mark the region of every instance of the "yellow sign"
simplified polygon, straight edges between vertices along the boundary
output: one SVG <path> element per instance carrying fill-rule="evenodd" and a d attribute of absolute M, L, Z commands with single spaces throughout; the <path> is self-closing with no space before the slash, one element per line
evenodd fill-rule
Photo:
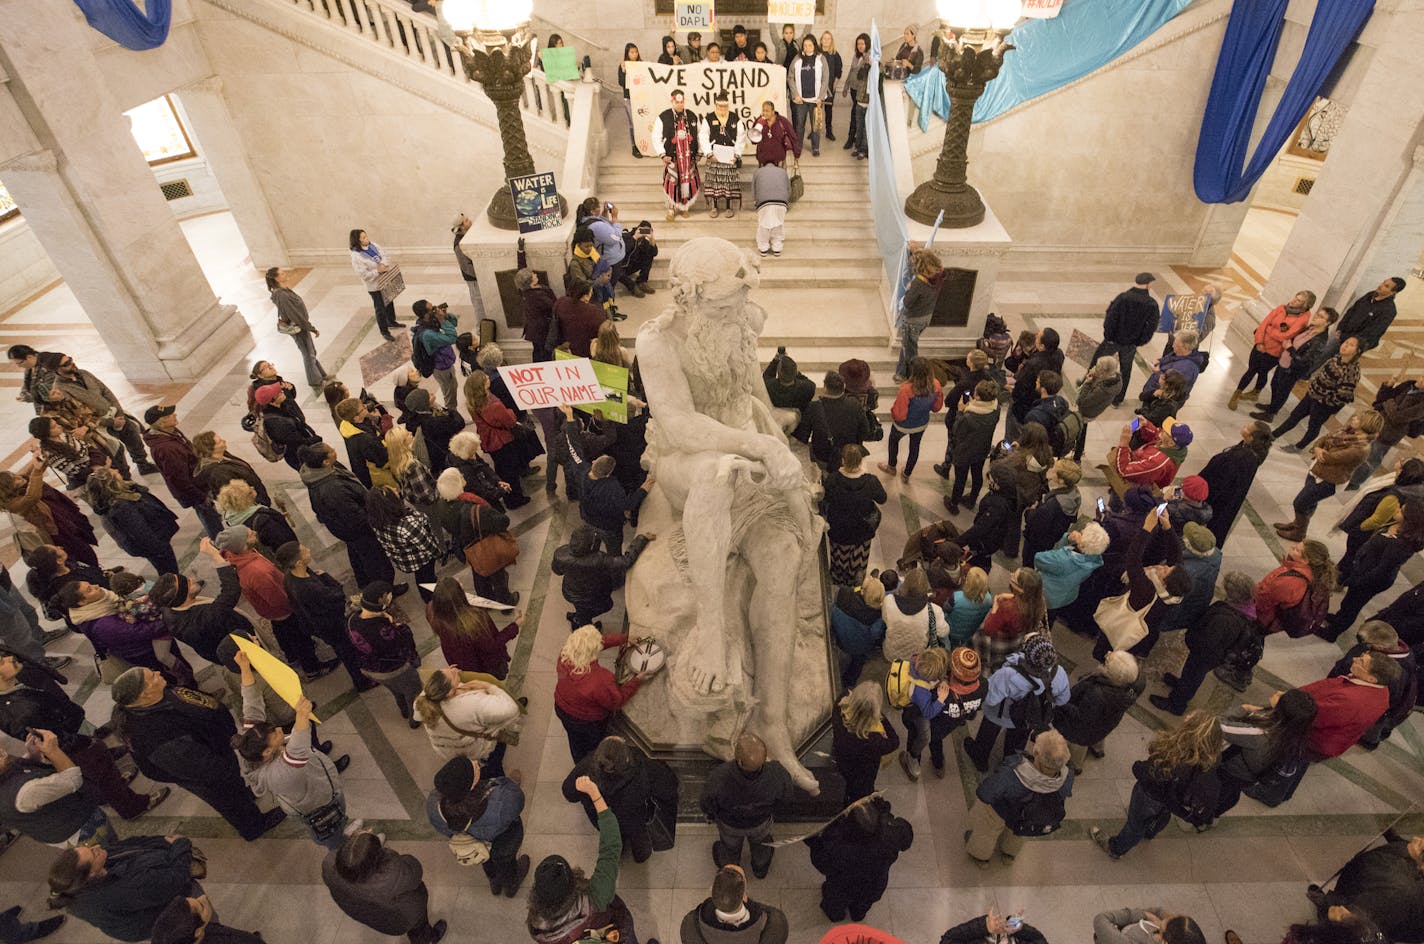
<path fill-rule="evenodd" d="M 273 690 L 277 695 L 294 708 L 303 693 L 300 679 L 294 670 L 250 639 L 231 633 L 230 637 L 247 656 L 252 668 Z M 312 715 L 311 722 L 320 723 L 318 718 Z"/>

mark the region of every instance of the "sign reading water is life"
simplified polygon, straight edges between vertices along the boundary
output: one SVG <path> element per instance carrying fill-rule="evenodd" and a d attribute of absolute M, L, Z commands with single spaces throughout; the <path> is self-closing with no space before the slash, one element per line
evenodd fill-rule
<path fill-rule="evenodd" d="M 692 0 L 688 3 L 683 0 L 679 0 L 675 5 L 675 31 L 710 29 L 714 20 L 713 3 L 709 0 Z"/>
<path fill-rule="evenodd" d="M 503 365 L 498 368 L 511 394 L 520 407 L 529 409 L 545 407 L 603 404 L 607 397 L 588 357 L 535 364 Z"/>

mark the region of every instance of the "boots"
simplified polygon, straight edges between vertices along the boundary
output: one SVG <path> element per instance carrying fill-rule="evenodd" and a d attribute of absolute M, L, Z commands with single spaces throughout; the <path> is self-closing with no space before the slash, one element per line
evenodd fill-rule
<path fill-rule="evenodd" d="M 1235 411 L 1243 395 L 1243 390 L 1238 389 L 1233 391 L 1233 392 L 1228 403 L 1228 409 Z"/>
<path fill-rule="evenodd" d="M 1283 540 L 1295 541 L 1303 540 L 1306 536 L 1311 516 L 1296 513 L 1292 521 L 1287 523 L 1283 522 L 1273 524 L 1274 529 Z"/>

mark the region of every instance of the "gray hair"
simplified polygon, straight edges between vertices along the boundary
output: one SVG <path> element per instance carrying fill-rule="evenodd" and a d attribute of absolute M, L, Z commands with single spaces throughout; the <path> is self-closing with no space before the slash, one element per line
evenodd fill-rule
<path fill-rule="evenodd" d="M 1117 357 L 1112 355 L 1105 355 L 1096 359 L 1094 365 L 1094 369 L 1103 374 L 1110 376 L 1120 376 L 1120 367 Z"/>
<path fill-rule="evenodd" d="M 1222 588 L 1227 602 L 1236 605 L 1242 605 L 1252 600 L 1254 595 L 1255 586 L 1250 577 L 1239 571 L 1227 572 L 1222 581 Z"/>
<path fill-rule="evenodd" d="M 1032 743 L 1032 757 L 1039 770 L 1050 776 L 1056 776 L 1068 762 L 1070 754 L 1068 745 L 1064 737 L 1053 728 L 1037 736 Z"/>
<path fill-rule="evenodd" d="M 1174 335 L 1174 344 L 1180 344 L 1195 352 L 1200 340 L 1197 332 L 1192 329 L 1183 329 Z"/>
<path fill-rule="evenodd" d="M 461 459 L 471 459 L 478 453 L 481 447 L 481 440 L 477 433 L 471 430 L 465 430 L 452 437 L 448 448 L 450 453 Z"/>
<path fill-rule="evenodd" d="M 503 350 L 496 344 L 491 342 L 480 347 L 476 359 L 479 366 L 487 371 L 491 368 L 502 366 L 505 362 Z"/>
<path fill-rule="evenodd" d="M 1126 650 L 1112 650 L 1105 656 L 1103 664 L 1103 675 L 1113 684 L 1124 688 L 1135 683 L 1139 673 L 1139 667 L 1136 657 Z"/>

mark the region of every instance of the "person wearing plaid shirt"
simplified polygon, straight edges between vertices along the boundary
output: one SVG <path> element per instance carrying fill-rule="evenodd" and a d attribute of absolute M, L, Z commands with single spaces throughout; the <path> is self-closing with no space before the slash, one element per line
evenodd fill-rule
<path fill-rule="evenodd" d="M 396 490 L 387 486 L 378 486 L 368 493 L 366 505 L 368 520 L 381 546 L 396 569 L 416 576 L 418 590 L 423 600 L 429 602 L 433 594 L 422 585 L 436 582 L 435 563 L 446 553 L 446 546 L 427 516 L 405 501 Z"/>

